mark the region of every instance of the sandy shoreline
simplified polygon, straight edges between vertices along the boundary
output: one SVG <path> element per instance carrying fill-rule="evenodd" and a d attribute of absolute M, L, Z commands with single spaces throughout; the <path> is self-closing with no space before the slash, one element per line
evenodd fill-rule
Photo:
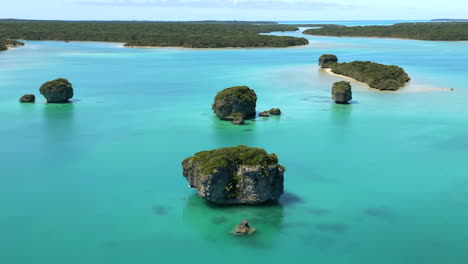
<path fill-rule="evenodd" d="M 349 80 L 360 84 L 366 87 L 370 90 L 375 91 L 393 93 L 410 93 L 431 92 L 453 91 L 454 90 L 450 88 L 434 87 L 419 85 L 414 85 L 408 84 L 398 90 L 394 91 L 389 91 L 376 89 L 371 87 L 366 83 L 358 81 L 350 77 L 338 74 L 332 72 L 331 69 L 327 68 L 328 69 L 321 69 L 321 71 L 323 71 L 331 75 Z"/>

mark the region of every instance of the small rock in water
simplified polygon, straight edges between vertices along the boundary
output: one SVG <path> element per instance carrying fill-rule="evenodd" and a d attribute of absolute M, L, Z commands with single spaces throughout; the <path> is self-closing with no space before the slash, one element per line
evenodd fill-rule
<path fill-rule="evenodd" d="M 264 111 L 260 113 L 259 116 L 262 117 L 269 117 L 270 116 L 270 112 L 268 111 Z"/>
<path fill-rule="evenodd" d="M 23 103 L 28 103 L 35 102 L 35 95 L 31 94 L 27 94 L 23 96 L 22 96 L 19 101 Z"/>
<path fill-rule="evenodd" d="M 333 84 L 332 91 L 332 100 L 333 100 L 338 104 L 348 104 L 349 101 L 352 100 L 352 88 L 350 83 L 345 81 L 341 81 Z"/>
<path fill-rule="evenodd" d="M 272 115 L 281 115 L 281 110 L 278 108 L 273 108 L 269 110 L 269 113 Z"/>
<path fill-rule="evenodd" d="M 243 118 L 234 118 L 232 122 L 233 124 L 238 125 L 242 125 L 246 122 L 245 121 Z"/>
<path fill-rule="evenodd" d="M 250 227 L 247 221 L 248 220 L 244 220 L 234 229 L 233 233 L 237 235 L 249 235 L 256 231 L 254 227 Z"/>
<path fill-rule="evenodd" d="M 152 207 L 153 211 L 156 215 L 166 215 L 168 213 L 169 209 L 163 206 L 156 205 Z"/>

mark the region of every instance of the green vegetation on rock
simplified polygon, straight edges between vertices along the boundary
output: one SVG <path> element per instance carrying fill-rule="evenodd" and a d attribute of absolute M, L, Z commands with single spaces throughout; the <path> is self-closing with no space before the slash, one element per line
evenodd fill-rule
<path fill-rule="evenodd" d="M 39 90 L 42 95 L 46 98 L 48 103 L 62 103 L 66 102 L 73 97 L 73 89 L 72 85 L 68 80 L 63 78 L 59 78 L 45 83 L 41 86 Z"/>
<path fill-rule="evenodd" d="M 366 61 L 356 61 L 348 63 L 338 63 L 331 65 L 332 72 L 338 74 L 350 77 L 358 81 L 365 82 L 372 88 L 383 90 L 397 90 L 405 85 L 410 79 L 406 72 L 400 67 L 393 65 L 387 65 Z"/>
<path fill-rule="evenodd" d="M 383 90 L 389 90 L 394 91 L 404 86 L 410 79 L 407 73 L 400 67 L 393 65 L 387 65 L 366 61 L 352 61 L 354 62 L 344 63 L 330 62 L 326 65 L 333 73 L 346 76 L 354 79 L 358 81 L 364 82 L 372 88 Z M 337 62 L 339 60 L 335 55 L 327 54 L 328 55 L 323 55 L 319 58 L 335 58 Z"/>
<path fill-rule="evenodd" d="M 259 204 L 276 200 L 284 193 L 284 174 L 285 168 L 278 163 L 278 157 L 274 154 L 268 154 L 264 149 L 242 146 L 223 148 L 207 151 L 197 153 L 193 156 L 186 159 L 182 162 L 183 174 L 189 183 L 190 188 L 196 188 L 199 196 L 212 202 L 219 204 Z"/>
<path fill-rule="evenodd" d="M 268 154 L 264 149 L 245 146 L 241 145 L 236 147 L 226 147 L 208 151 L 204 151 L 197 153 L 193 156 L 183 161 L 183 164 L 191 162 L 198 163 L 201 167 L 203 174 L 213 174 L 216 170 L 221 169 L 230 165 L 239 166 L 262 166 L 264 167 L 277 164 L 278 160 L 276 154 Z"/>
<path fill-rule="evenodd" d="M 468 23 L 464 22 L 436 23 L 402 23 L 389 26 L 355 26 L 351 27 L 332 25 L 326 25 L 321 28 L 304 30 L 304 34 L 314 35 L 335 36 L 373 37 L 407 38 L 410 39 L 425 40 L 448 41 L 457 41 L 468 40 Z"/>
<path fill-rule="evenodd" d="M 255 91 L 246 86 L 237 86 L 233 87 L 227 88 L 218 93 L 215 97 L 212 107 L 216 115 L 220 118 L 224 120 L 234 121 L 238 121 L 242 119 L 254 117 L 255 113 L 257 97 Z"/>
<path fill-rule="evenodd" d="M 341 81 L 333 84 L 332 91 L 332 101 L 333 99 L 336 103 L 343 104 L 347 104 L 351 99 L 352 101 L 352 88 L 350 83 L 345 81 Z"/>
<path fill-rule="evenodd" d="M 323 54 L 325 55 L 320 56 L 319 61 L 319 65 L 323 68 L 330 68 L 330 65 L 338 62 L 338 59 L 336 55 L 330 54 Z"/>
<path fill-rule="evenodd" d="M 24 43 L 20 41 L 9 39 L 0 39 L 0 51 L 3 51 L 8 49 L 8 46 L 14 46 L 12 47 L 20 46 L 24 45 Z"/>
<path fill-rule="evenodd" d="M 0 20 L 0 36 L 12 39 L 39 40 L 86 41 L 100 41 L 125 42 L 127 46 L 149 46 L 199 48 L 255 47 L 283 47 L 303 45 L 308 44 L 308 39 L 285 36 L 260 35 L 260 33 L 268 33 L 276 31 L 295 31 L 299 29 L 295 26 L 268 23 L 261 24 L 242 22 L 237 23 L 233 22 L 206 21 L 198 22 L 163 22 L 109 21 L 105 22 L 91 21 L 45 21 L 23 20 Z"/>

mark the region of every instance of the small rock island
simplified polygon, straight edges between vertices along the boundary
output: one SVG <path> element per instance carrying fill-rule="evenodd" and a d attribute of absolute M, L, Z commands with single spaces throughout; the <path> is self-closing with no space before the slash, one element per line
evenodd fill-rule
<path fill-rule="evenodd" d="M 240 224 L 236 226 L 232 232 L 235 235 L 243 235 L 241 236 L 249 235 L 253 234 L 256 230 L 256 228 L 255 227 L 251 227 L 248 223 L 247 220 L 243 220 Z"/>
<path fill-rule="evenodd" d="M 321 68 L 330 68 L 330 65 L 338 62 L 338 59 L 336 55 L 330 54 L 325 54 L 321 56 L 320 55 L 319 62 L 319 66 L 321 66 Z"/>
<path fill-rule="evenodd" d="M 35 102 L 35 95 L 33 94 L 28 94 L 24 95 L 18 100 L 22 103 L 30 103 Z"/>
<path fill-rule="evenodd" d="M 48 103 L 67 103 L 69 99 L 73 98 L 73 89 L 72 85 L 68 80 L 63 78 L 58 79 L 54 80 L 44 83 L 40 88 L 40 92 L 46 99 Z"/>
<path fill-rule="evenodd" d="M 332 91 L 332 100 L 339 104 L 347 104 L 351 99 L 352 101 L 352 88 L 350 83 L 345 81 L 341 81 L 333 84 Z"/>
<path fill-rule="evenodd" d="M 355 61 L 347 63 L 338 63 L 338 59 L 335 61 L 328 60 L 335 55 L 328 54 L 326 55 L 322 55 L 319 60 L 319 65 L 323 68 L 330 68 L 332 73 L 345 76 L 367 84 L 372 88 L 378 89 L 380 90 L 395 91 L 402 87 L 411 80 L 407 73 L 400 67 L 393 65 L 387 65 L 366 61 Z"/>
<path fill-rule="evenodd" d="M 183 170 L 183 174 L 189 183 L 189 186 L 196 189 L 199 196 L 216 204 L 225 205 L 249 204 L 253 205 L 265 203 L 271 201 L 276 201 L 283 193 L 284 174 L 285 168 L 278 163 L 278 157 L 274 154 L 269 154 L 263 149 L 244 146 L 241 145 L 236 147 L 230 147 L 200 152 L 186 159 L 182 162 Z"/>
<path fill-rule="evenodd" d="M 253 90 L 246 86 L 237 86 L 235 87 L 231 87 L 223 90 L 216 95 L 212 108 L 217 116 L 221 119 L 231 121 L 235 124 L 243 124 L 245 119 L 253 118 L 255 117 L 256 109 L 257 95 Z"/>

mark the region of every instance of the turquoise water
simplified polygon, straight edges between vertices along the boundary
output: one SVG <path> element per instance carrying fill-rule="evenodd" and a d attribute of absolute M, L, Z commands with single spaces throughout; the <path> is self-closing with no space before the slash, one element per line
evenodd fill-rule
<path fill-rule="evenodd" d="M 405 263 L 446 264 L 467 263 L 468 225 L 468 121 L 467 100 L 468 42 L 435 42 L 387 39 L 318 37 L 307 36 L 311 41 L 310 46 L 281 49 L 192 50 L 188 49 L 125 49 L 115 43 L 27 41 L 27 46 L 0 53 L 0 122 L 1 154 L 0 195 L 0 261 L 5 264 L 54 263 L 240 263 L 327 263 L 386 264 Z M 285 168 L 285 194 L 278 205 L 259 207 L 213 207 L 197 197 L 182 176 L 180 161 L 198 151 L 239 144 L 260 147 L 277 154 Z M 403 66 L 413 79 L 408 87 L 397 93 L 375 92 L 353 81 L 353 104 L 336 106 L 330 99 L 330 86 L 341 78 L 320 71 L 315 63 L 322 53 L 335 53 L 342 61 L 369 60 Z M 212 99 L 218 90 L 235 85 L 250 85 L 259 96 L 257 111 L 280 107 L 284 114 L 280 117 L 258 118 L 241 127 L 217 120 L 211 110 Z M 75 97 L 72 104 L 47 105 L 37 89 L 44 81 L 65 76 L 74 84 Z M 244 218 L 259 230 L 253 237 L 233 237 L 229 231 Z M 16 101 L 25 93 L 36 93 L 38 100 L 35 104 L 20 104 Z M 439 88 L 454 88 L 450 92 Z"/>

